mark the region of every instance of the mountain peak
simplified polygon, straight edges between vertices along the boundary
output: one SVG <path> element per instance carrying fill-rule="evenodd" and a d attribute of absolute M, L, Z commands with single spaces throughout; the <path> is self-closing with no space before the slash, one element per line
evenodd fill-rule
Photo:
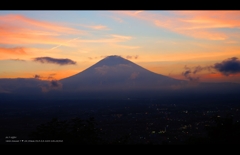
<path fill-rule="evenodd" d="M 124 60 L 128 60 L 118 55 L 110 55 L 101 60 L 109 60 L 114 61 L 119 60 L 123 61 Z"/>
<path fill-rule="evenodd" d="M 106 57 L 105 56 L 105 60 L 107 58 L 123 58 L 121 56 L 117 55 L 110 55 Z"/>
<path fill-rule="evenodd" d="M 121 64 L 127 64 L 132 63 L 132 62 L 118 55 L 111 55 L 109 56 L 108 56 L 101 60 L 97 63 L 96 62 L 96 66 L 95 64 L 94 67 L 99 66 L 107 65 L 108 66 L 113 66 Z"/>
<path fill-rule="evenodd" d="M 106 57 L 90 67 L 83 71 L 70 77 L 63 79 L 60 81 L 63 85 L 63 89 L 68 90 L 99 90 L 130 90 L 136 89 L 134 90 L 147 89 L 157 89 L 162 88 L 168 86 L 179 84 L 181 81 L 162 75 L 154 73 L 120 56 L 116 55 L 111 55 Z"/>

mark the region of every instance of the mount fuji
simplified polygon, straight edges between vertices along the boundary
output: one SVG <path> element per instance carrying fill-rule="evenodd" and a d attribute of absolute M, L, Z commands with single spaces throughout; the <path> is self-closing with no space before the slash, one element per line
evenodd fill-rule
<path fill-rule="evenodd" d="M 85 91 L 114 90 L 154 90 L 173 87 L 179 85 L 186 83 L 186 81 L 174 79 L 163 75 L 154 73 L 130 61 L 119 56 L 113 55 L 114 56 L 109 56 L 101 60 L 95 64 L 83 71 L 79 73 L 59 81 L 62 83 L 62 89 L 69 91 L 82 91 L 87 90 Z"/>
<path fill-rule="evenodd" d="M 96 97 L 115 98 L 126 95 L 123 97 L 132 95 L 136 97 L 151 96 L 158 97 L 162 95 L 173 97 L 173 95 L 184 96 L 191 96 L 190 94 L 201 96 L 202 94 L 209 95 L 213 95 L 226 94 L 239 96 L 240 88 L 240 84 L 227 82 L 223 83 L 215 83 L 199 82 L 195 85 L 188 81 L 176 79 L 152 72 L 128 60 L 116 55 L 106 57 L 83 71 L 69 77 L 62 79 L 59 81 L 46 81 L 33 78 L 25 79 L 21 78 L 13 79 L 0 79 L 0 98 L 15 98 L 10 95 L 16 95 L 20 97 L 33 98 L 43 98 L 43 97 L 56 99 L 67 98 L 65 99 L 74 98 L 92 98 Z"/>

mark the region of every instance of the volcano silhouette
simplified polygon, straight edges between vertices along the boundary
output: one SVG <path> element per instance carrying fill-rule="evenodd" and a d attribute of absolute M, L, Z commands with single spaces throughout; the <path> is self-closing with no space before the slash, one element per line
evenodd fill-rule
<path fill-rule="evenodd" d="M 184 81 L 171 78 L 163 75 L 157 74 L 146 69 L 130 61 L 119 56 L 113 55 L 114 56 L 109 56 L 101 60 L 95 64 L 83 71 L 79 73 L 64 79 L 60 81 L 63 85 L 63 90 L 72 90 L 70 91 L 85 90 L 147 90 L 160 89 L 164 88 L 178 85 L 184 82 Z"/>

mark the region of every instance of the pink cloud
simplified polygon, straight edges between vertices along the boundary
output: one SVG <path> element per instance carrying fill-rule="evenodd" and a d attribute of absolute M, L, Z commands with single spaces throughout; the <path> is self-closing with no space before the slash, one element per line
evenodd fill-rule
<path fill-rule="evenodd" d="M 169 16 L 160 14 L 156 14 L 149 11 L 135 12 L 137 11 L 118 11 L 117 13 L 121 15 L 131 16 L 131 17 L 146 21 L 151 23 L 158 27 L 164 28 L 177 33 L 188 36 L 196 38 L 206 39 L 213 40 L 224 40 L 230 37 L 226 33 L 218 31 L 217 28 L 240 28 L 240 11 L 173 11 L 168 13 L 172 14 Z"/>
<path fill-rule="evenodd" d="M 83 27 L 96 30 L 109 30 L 109 28 L 107 26 L 99 24 L 100 25 L 92 25 L 78 24 L 72 24 L 74 25 Z"/>
<path fill-rule="evenodd" d="M 6 15 L 0 16 L 0 21 L 5 23 L 8 24 L 12 24 L 18 27 L 22 27 L 31 26 L 31 28 L 38 28 L 36 27 L 43 29 L 50 30 L 54 32 L 60 32 L 73 34 L 78 33 L 82 34 L 83 32 L 76 29 L 64 26 L 62 26 L 59 24 L 52 23 L 48 22 L 35 20 L 21 15 L 9 14 L 11 15 Z"/>
<path fill-rule="evenodd" d="M 24 49 L 25 48 L 20 47 L 10 48 L 4 48 L 0 47 L 0 53 L 5 54 L 21 55 L 23 55 L 27 54 Z"/>
<path fill-rule="evenodd" d="M 49 22 L 35 20 L 21 15 L 14 15 L 10 14 L 12 15 L 4 15 L 0 16 L 0 43 L 5 44 L 60 44 L 67 45 L 71 44 L 65 41 L 67 40 L 58 38 L 59 36 L 68 34 L 81 35 L 85 33 L 85 32 L 69 27 L 65 26 L 62 24 L 53 23 Z"/>
<path fill-rule="evenodd" d="M 106 30 L 110 29 L 106 26 L 102 25 L 96 25 L 92 26 L 87 26 L 93 29 L 100 30 Z"/>
<path fill-rule="evenodd" d="M 88 40 L 86 39 L 82 40 L 84 39 L 80 39 L 76 40 L 76 42 L 87 43 L 111 43 L 124 42 L 132 39 L 132 37 L 130 36 L 120 35 L 114 34 L 109 35 L 107 38 L 97 39 L 88 39 Z M 120 44 L 119 46 L 121 46 Z M 134 48 L 136 48 L 135 46 Z"/>

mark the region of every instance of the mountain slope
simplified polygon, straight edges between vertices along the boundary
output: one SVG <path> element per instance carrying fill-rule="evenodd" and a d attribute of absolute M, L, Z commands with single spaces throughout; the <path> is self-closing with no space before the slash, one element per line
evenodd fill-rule
<path fill-rule="evenodd" d="M 119 56 L 108 56 L 92 66 L 82 72 L 79 73 L 67 78 L 63 79 L 60 81 L 63 85 L 63 90 L 122 90 L 147 89 L 145 90 L 152 89 L 159 89 L 173 86 L 182 84 L 184 81 L 174 79 L 169 77 L 154 73 L 134 63 Z"/>

